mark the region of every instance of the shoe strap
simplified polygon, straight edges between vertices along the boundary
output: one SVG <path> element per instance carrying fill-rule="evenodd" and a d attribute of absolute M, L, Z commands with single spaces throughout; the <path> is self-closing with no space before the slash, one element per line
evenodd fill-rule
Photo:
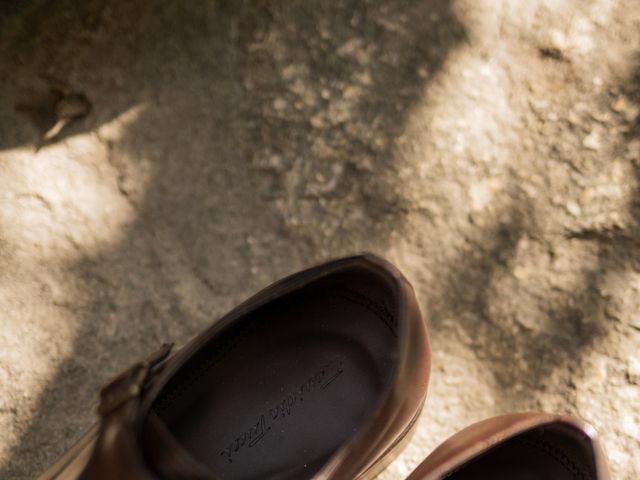
<path fill-rule="evenodd" d="M 104 418 L 117 409 L 125 403 L 139 397 L 144 390 L 149 386 L 153 377 L 157 374 L 160 369 L 156 368 L 161 362 L 167 358 L 172 349 L 173 344 L 163 344 L 160 348 L 151 354 L 144 360 L 135 364 L 109 382 L 100 392 L 100 403 L 98 409 L 98 414 Z"/>
<path fill-rule="evenodd" d="M 99 422 L 96 438 L 91 448 L 91 454 L 78 479 L 83 480 L 111 480 L 115 478 L 122 480 L 157 480 L 159 476 L 155 467 L 156 458 L 147 458 L 144 451 L 139 430 L 141 425 L 140 410 L 141 397 L 164 366 L 164 361 L 168 358 L 172 348 L 172 344 L 164 344 L 144 360 L 135 364 L 112 380 L 101 390 L 98 410 Z"/>

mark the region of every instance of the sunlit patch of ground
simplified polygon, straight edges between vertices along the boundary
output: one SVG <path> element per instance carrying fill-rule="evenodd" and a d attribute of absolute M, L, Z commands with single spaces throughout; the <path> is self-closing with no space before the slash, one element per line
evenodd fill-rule
<path fill-rule="evenodd" d="M 353 251 L 372 250 L 393 259 L 414 283 L 432 331 L 433 363 L 430 393 L 413 442 L 380 478 L 400 479 L 448 435 L 476 420 L 507 411 L 540 409 L 573 412 L 590 420 L 602 434 L 615 478 L 634 480 L 640 477 L 636 459 L 640 446 L 640 264 L 638 176 L 640 172 L 640 11 L 632 0 L 366 2 L 295 2 L 285 7 L 266 2 L 172 3 L 67 0 L 54 6 L 36 1 L 5 21 L 0 42 L 12 47 L 0 66 L 12 75 L 0 77 L 7 102 L 0 107 L 0 304 L 3 313 L 0 342 L 0 478 L 31 478 L 66 448 L 92 421 L 95 392 L 105 380 L 164 340 L 184 341 L 259 287 L 311 263 Z M 91 115 L 69 126 L 57 141 L 34 152 L 35 131 L 12 107 L 30 94 L 27 86 L 43 70 L 65 79 L 93 102 Z"/>

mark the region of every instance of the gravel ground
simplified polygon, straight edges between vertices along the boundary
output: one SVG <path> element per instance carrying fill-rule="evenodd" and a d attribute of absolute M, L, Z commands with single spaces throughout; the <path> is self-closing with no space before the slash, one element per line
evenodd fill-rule
<path fill-rule="evenodd" d="M 0 5 L 0 420 L 0 478 L 32 478 L 92 423 L 97 388 L 108 379 L 167 339 L 184 342 L 232 306 L 275 279 L 323 259 L 367 249 L 393 260 L 412 279 L 430 324 L 434 357 L 430 394 L 413 442 L 380 478 L 400 479 L 449 434 L 472 422 L 501 412 L 536 409 L 577 412 L 601 431 L 615 479 L 640 479 L 640 5 L 637 0 L 522 0 L 271 2 L 266 0 L 166 2 L 111 0 L 22 0 Z M 38 130 L 52 127 L 50 78 L 61 79 L 92 103 L 91 114 L 70 124 L 55 141 L 40 146 Z M 31 118 L 15 110 L 30 104 Z"/>

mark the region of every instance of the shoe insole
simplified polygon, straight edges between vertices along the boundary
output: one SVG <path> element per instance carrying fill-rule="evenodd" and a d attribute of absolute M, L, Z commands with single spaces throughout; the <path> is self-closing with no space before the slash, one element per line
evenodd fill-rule
<path fill-rule="evenodd" d="M 565 427 L 539 427 L 511 439 L 497 446 L 446 476 L 446 480 L 595 480 L 593 459 L 587 452 L 586 441 L 576 432 L 571 432 Z"/>
<path fill-rule="evenodd" d="M 388 300 L 341 288 L 322 288 L 290 295 L 254 312 L 236 327 L 223 334 L 185 367 L 163 391 L 155 403 L 154 410 L 182 446 L 221 479 L 299 479 L 311 477 L 334 452 L 362 426 L 378 404 L 392 374 L 397 354 L 396 322 Z"/>

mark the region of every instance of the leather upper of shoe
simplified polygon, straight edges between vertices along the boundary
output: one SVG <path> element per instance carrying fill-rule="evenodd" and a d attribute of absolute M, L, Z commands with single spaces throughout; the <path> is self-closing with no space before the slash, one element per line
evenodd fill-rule
<path fill-rule="evenodd" d="M 513 464 L 520 464 L 523 473 L 509 473 L 504 476 L 510 480 L 548 478 L 557 478 L 548 473 L 539 474 L 528 468 L 522 452 L 532 448 L 541 455 L 539 459 L 548 460 L 554 469 L 566 471 L 567 478 L 578 480 L 610 480 L 604 453 L 597 439 L 595 429 L 574 416 L 531 412 L 526 413 L 512 413 L 491 418 L 474 424 L 455 434 L 434 450 L 406 480 L 429 480 L 478 478 L 478 480 L 488 478 L 484 472 L 495 471 L 495 461 Z M 487 457 L 502 448 L 502 450 L 490 467 L 485 466 L 493 460 Z M 511 452 L 504 449 L 512 444 L 518 444 Z M 532 461 L 535 467 L 536 459 Z"/>
<path fill-rule="evenodd" d="M 411 286 L 398 270 L 387 262 L 370 254 L 365 254 L 332 261 L 290 276 L 271 285 L 227 314 L 170 357 L 168 345 L 119 376 L 103 389 L 99 409 L 100 421 L 68 452 L 43 474 L 40 479 L 120 479 L 127 480 L 150 479 L 213 479 L 218 477 L 200 464 L 176 439 L 152 410 L 153 404 L 164 388 L 189 361 L 226 329 L 260 307 L 331 276 L 355 269 L 371 271 L 386 278 L 394 291 L 397 326 L 397 353 L 391 381 L 374 411 L 357 432 L 335 451 L 313 477 L 321 479 L 355 478 L 367 472 L 398 440 L 410 427 L 425 398 L 430 370 L 430 350 L 426 326 Z"/>

